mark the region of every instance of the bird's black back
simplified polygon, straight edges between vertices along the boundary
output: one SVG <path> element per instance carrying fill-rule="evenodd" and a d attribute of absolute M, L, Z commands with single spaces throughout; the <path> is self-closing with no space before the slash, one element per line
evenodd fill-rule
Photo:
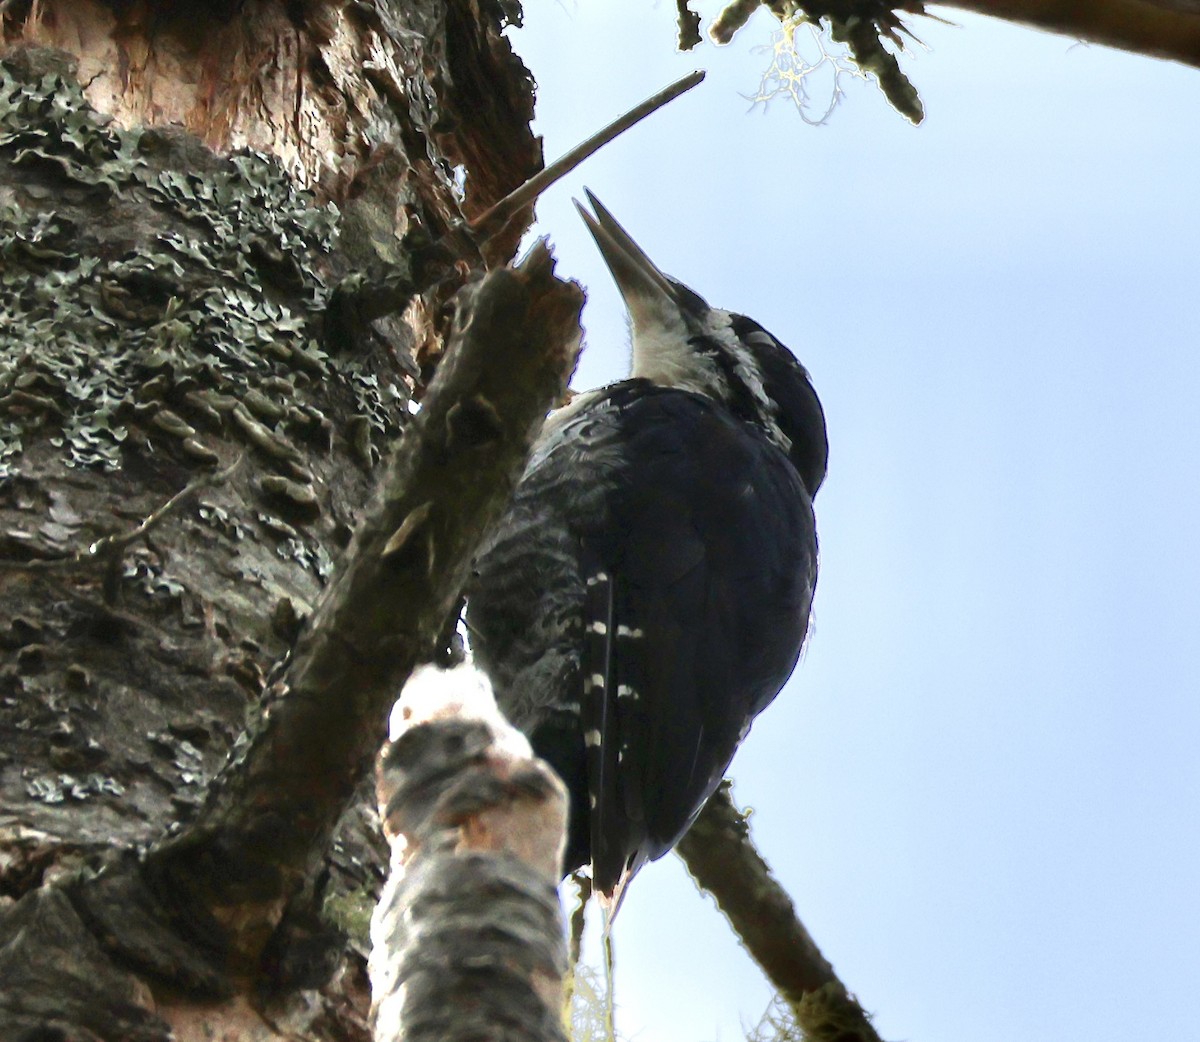
<path fill-rule="evenodd" d="M 607 894 L 645 862 L 670 850 L 715 788 L 752 720 L 773 698 L 792 671 L 804 642 L 817 570 L 817 546 L 810 494 L 790 461 L 763 433 L 706 396 L 631 379 L 588 394 L 549 421 L 507 514 L 481 553 L 469 593 L 468 622 L 475 657 L 492 678 L 501 707 L 566 781 L 573 803 L 566 869 L 592 861 L 595 886 Z"/>

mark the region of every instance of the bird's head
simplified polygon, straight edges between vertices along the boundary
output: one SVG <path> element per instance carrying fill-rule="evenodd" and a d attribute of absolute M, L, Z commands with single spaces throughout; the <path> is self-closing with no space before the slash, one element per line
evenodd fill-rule
<path fill-rule="evenodd" d="M 692 290 L 662 272 L 590 191 L 586 193 L 595 215 L 576 204 L 616 282 L 629 311 L 632 333 L 633 377 L 701 394 L 720 402 L 736 416 L 761 428 L 791 459 L 810 494 L 814 495 L 825 477 L 828 449 L 824 413 L 805 369 L 781 342 L 749 317 L 712 307 Z"/>

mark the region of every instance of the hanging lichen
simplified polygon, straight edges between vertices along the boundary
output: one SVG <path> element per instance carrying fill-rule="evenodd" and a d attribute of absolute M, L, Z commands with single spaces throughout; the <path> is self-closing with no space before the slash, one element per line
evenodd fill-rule
<path fill-rule="evenodd" d="M 827 64 L 834 68 L 835 80 L 833 106 L 839 96 L 837 81 L 840 58 L 823 50 L 818 64 L 808 63 L 794 48 L 794 30 L 805 22 L 824 27 L 832 41 L 845 45 L 857 73 L 874 77 L 890 104 L 914 125 L 924 120 L 923 106 L 918 93 L 900 67 L 897 57 L 883 45 L 885 40 L 902 52 L 905 38 L 912 35 L 895 12 L 900 11 L 926 15 L 922 0 L 901 3 L 873 0 L 731 0 L 712 22 L 708 33 L 717 44 L 727 44 L 761 6 L 767 8 L 780 22 L 782 27 L 775 41 L 773 67 L 764 75 L 764 83 L 779 81 L 779 94 L 788 95 L 802 108 L 807 95 L 801 85 L 806 75 Z M 686 4 L 681 1 L 681 25 Z"/>

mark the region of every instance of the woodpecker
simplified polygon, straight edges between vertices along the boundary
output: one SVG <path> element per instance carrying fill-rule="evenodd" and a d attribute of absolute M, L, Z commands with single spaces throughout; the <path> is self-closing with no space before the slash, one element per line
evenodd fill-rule
<path fill-rule="evenodd" d="M 501 707 L 563 779 L 572 800 L 565 872 L 591 863 L 593 883 L 613 914 L 626 885 L 641 866 L 671 850 L 715 789 L 755 717 L 771 702 L 792 672 L 805 641 L 817 573 L 817 544 L 812 502 L 825 476 L 828 450 L 823 410 L 805 369 L 781 343 L 751 318 L 711 307 L 695 292 L 661 272 L 590 191 L 591 213 L 576 203 L 623 297 L 630 316 L 633 361 L 631 378 L 585 393 L 548 417 L 509 509 L 478 555 L 468 592 L 467 627 L 475 660 L 491 680 Z"/>

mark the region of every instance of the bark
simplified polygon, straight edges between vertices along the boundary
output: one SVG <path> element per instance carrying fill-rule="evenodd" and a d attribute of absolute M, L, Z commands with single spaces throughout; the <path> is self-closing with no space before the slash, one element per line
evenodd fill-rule
<path fill-rule="evenodd" d="M 451 168 L 459 165 L 466 176 L 461 211 L 469 218 L 519 185 L 540 165 L 540 145 L 527 128 L 532 112 L 532 81 L 499 33 L 506 11 L 520 8 L 494 0 L 294 4 L 273 0 L 112 4 L 97 0 L 6 0 L 2 13 L 5 42 L 62 49 L 75 57 L 88 102 L 126 127 L 178 125 L 218 154 L 244 148 L 273 156 L 303 183 L 338 201 L 362 195 L 364 174 L 398 153 L 403 159 L 374 199 L 400 234 L 411 220 L 426 222 L 433 231 L 460 217 Z M 382 239 L 370 245 L 393 253 L 395 245 Z"/>
<path fill-rule="evenodd" d="M 313 743 L 259 757 L 273 784 L 237 790 L 254 800 L 298 780 L 320 794 L 293 819 L 297 792 L 257 809 L 272 826 L 205 849 L 235 781 L 211 785 L 226 758 L 250 765 L 259 747 L 242 734 L 269 706 L 289 732 L 282 662 L 305 633 L 302 660 L 314 658 L 311 614 L 330 580 L 380 473 L 377 462 L 408 425 L 408 403 L 441 350 L 448 300 L 470 271 L 511 251 L 519 226 L 489 244 L 444 234 L 525 179 L 541 161 L 528 127 L 532 84 L 499 35 L 501 9 L 488 3 L 366 4 L 113 5 L 65 2 L 1 5 L 9 58 L 0 72 L 0 821 L 0 1038 L 53 1030 L 62 1038 L 278 1037 L 366 1038 L 365 922 L 382 878 L 383 852 L 370 799 L 349 800 L 383 731 L 382 694 L 356 702 L 354 685 L 337 692 L 372 738 L 322 750 L 312 777 L 300 768 Z M 398 631 L 425 641 L 452 594 L 441 588 L 430 607 L 412 587 Z M 468 401 L 453 424 L 466 452 L 486 458 L 490 411 Z M 466 534 L 440 548 L 450 586 L 470 551 Z M 382 284 L 405 314 L 356 307 Z M 118 111 L 112 122 L 84 101 L 74 69 L 81 68 L 89 97 Z M 137 121 L 173 119 L 190 128 L 138 129 Z M 248 144 L 284 157 L 293 178 L 266 156 L 240 148 Z M 147 858 L 141 852 L 169 830 L 177 835 Z M 74 54 L 26 48 L 28 42 L 66 45 Z M 443 518 L 439 492 L 426 517 Z"/>

